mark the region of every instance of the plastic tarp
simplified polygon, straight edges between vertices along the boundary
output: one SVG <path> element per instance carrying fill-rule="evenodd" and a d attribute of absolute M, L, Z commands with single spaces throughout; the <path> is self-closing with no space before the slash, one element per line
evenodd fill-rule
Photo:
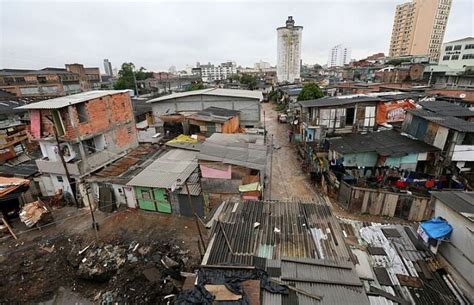
<path fill-rule="evenodd" d="M 453 230 L 452 226 L 444 219 L 440 217 L 436 218 L 433 218 L 429 220 L 420 223 L 420 226 L 429 237 L 430 238 L 439 240 L 440 239 L 448 238 Z"/>

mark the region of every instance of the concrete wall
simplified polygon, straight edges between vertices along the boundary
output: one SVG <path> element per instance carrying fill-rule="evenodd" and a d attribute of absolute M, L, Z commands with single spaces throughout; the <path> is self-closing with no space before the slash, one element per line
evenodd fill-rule
<path fill-rule="evenodd" d="M 457 212 L 448 207 L 442 202 L 442 201 L 435 199 L 434 215 L 437 217 L 442 217 L 448 221 L 448 223 L 452 225 L 453 231 L 451 235 L 450 242 L 443 242 L 439 248 L 440 253 L 447 259 L 470 284 L 474 288 L 474 223 L 462 216 Z"/>
<path fill-rule="evenodd" d="M 246 98 L 221 96 L 199 95 L 194 96 L 190 96 L 178 98 L 157 102 L 152 104 L 153 114 L 156 122 L 161 122 L 159 116 L 166 113 L 187 112 L 193 112 L 202 110 L 211 106 L 241 111 L 240 116 L 240 124 L 245 127 L 246 125 L 258 127 L 259 126 L 260 120 L 260 104 L 259 100 Z"/>

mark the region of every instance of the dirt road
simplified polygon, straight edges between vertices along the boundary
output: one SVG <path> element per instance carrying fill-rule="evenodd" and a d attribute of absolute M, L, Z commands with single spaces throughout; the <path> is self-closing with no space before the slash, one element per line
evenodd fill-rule
<path fill-rule="evenodd" d="M 273 200 L 290 200 L 296 198 L 310 198 L 315 197 L 316 191 L 309 181 L 307 177 L 302 171 L 295 149 L 289 142 L 288 135 L 288 124 L 279 123 L 277 120 L 277 113 L 273 108 L 273 104 L 269 103 L 262 103 L 262 109 L 265 113 L 265 123 L 270 143 L 273 135 L 273 156 L 269 162 L 272 163 L 271 186 L 271 197 L 269 184 L 267 188 L 266 198 Z M 271 166 L 268 163 L 268 168 Z M 267 173 L 271 172 L 268 169 Z"/>

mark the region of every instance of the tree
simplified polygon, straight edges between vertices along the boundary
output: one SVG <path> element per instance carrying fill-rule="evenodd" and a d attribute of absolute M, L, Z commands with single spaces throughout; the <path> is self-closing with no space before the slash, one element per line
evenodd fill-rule
<path fill-rule="evenodd" d="M 243 74 L 240 78 L 240 83 L 242 84 L 246 84 L 250 90 L 252 90 L 256 87 L 257 83 L 257 81 L 256 77 L 249 74 Z"/>
<path fill-rule="evenodd" d="M 317 84 L 313 83 L 305 84 L 302 90 L 299 94 L 297 100 L 300 101 L 316 99 L 323 97 L 324 95 L 322 91 Z"/>
<path fill-rule="evenodd" d="M 187 89 L 186 91 L 191 91 L 200 90 L 205 88 L 202 82 L 193 82 Z"/>
<path fill-rule="evenodd" d="M 130 62 L 131 63 L 123 63 L 119 72 L 119 76 L 117 80 L 114 84 L 114 89 L 118 90 L 125 89 L 130 89 L 135 90 L 135 78 L 137 82 L 138 81 L 153 77 L 153 72 L 146 72 L 146 68 L 142 67 L 138 70 L 135 70 L 134 64 Z"/>

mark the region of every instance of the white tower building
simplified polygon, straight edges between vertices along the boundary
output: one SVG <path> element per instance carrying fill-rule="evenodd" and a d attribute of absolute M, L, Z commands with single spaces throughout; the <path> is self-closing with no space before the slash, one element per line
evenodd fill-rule
<path fill-rule="evenodd" d="M 350 48 L 345 47 L 341 44 L 335 46 L 330 50 L 329 55 L 327 67 L 343 66 L 350 63 L 351 52 Z"/>
<path fill-rule="evenodd" d="M 301 49 L 302 33 L 303 27 L 294 25 L 295 23 L 292 16 L 289 16 L 286 22 L 286 26 L 277 28 L 277 33 L 278 37 L 277 42 L 278 46 L 277 59 L 277 76 L 278 82 L 291 82 L 300 81 Z"/>

